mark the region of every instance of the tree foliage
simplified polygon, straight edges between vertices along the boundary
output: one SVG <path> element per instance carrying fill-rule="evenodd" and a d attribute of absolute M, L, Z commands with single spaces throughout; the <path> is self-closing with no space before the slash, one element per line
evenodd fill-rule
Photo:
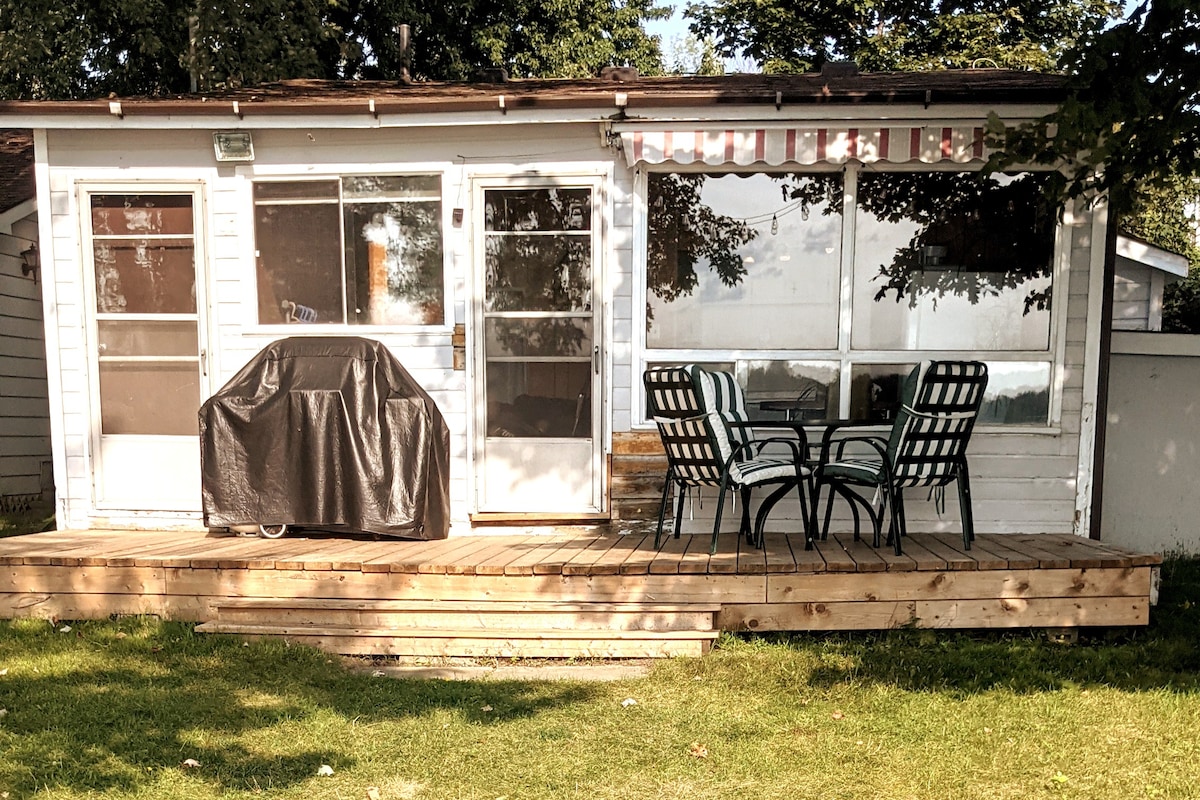
<path fill-rule="evenodd" d="M 649 0 L 450 0 L 426 4 L 413 0 L 258 0 L 252 3 L 230 3 L 217 0 L 0 0 L 0 97 L 34 99 L 173 94 L 189 91 L 193 71 L 203 92 L 290 78 L 397 78 L 402 62 L 396 29 L 402 22 L 411 26 L 410 72 L 415 79 L 468 80 L 483 68 L 502 67 L 518 77 L 578 77 L 594 75 L 605 65 L 629 64 L 648 74 L 662 71 L 658 40 L 645 32 L 642 22 L 669 14 Z"/>
<path fill-rule="evenodd" d="M 702 38 L 712 37 L 723 56 L 747 56 L 760 63 L 765 71 L 784 73 L 809 71 L 833 60 L 854 60 L 864 71 L 921 70 L 979 65 L 1040 70 L 1054 68 L 1060 56 L 1082 36 L 1098 30 L 1117 8 L 1110 0 L 816 0 L 800 3 L 784 0 L 709 0 L 689 5 L 687 13 L 693 33 Z"/>

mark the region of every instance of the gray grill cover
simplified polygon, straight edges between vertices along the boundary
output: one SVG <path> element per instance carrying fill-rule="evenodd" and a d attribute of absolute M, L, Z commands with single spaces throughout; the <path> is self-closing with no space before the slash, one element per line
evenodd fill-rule
<path fill-rule="evenodd" d="M 381 343 L 357 337 L 294 337 L 272 343 L 258 354 L 200 409 L 204 524 L 213 527 L 254 524 L 285 524 L 336 530 L 350 530 L 421 539 L 446 538 L 449 524 L 449 432 L 437 405 Z"/>

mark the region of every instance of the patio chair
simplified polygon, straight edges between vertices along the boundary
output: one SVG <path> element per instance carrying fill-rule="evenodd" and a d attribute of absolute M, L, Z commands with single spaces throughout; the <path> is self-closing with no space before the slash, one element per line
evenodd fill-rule
<path fill-rule="evenodd" d="M 859 516 L 856 503 L 862 505 L 872 523 L 874 547 L 880 547 L 883 510 L 890 511 L 889 540 L 898 556 L 902 551 L 901 539 L 907 533 L 902 491 L 907 488 L 928 487 L 940 497 L 948 483 L 957 482 L 964 546 L 969 549 L 974 533 L 966 450 L 987 384 L 987 366 L 980 362 L 932 361 L 919 364 L 906 378 L 901 395 L 901 402 L 889 436 L 850 436 L 834 439 L 842 425 L 832 424 L 824 432 L 816 475 L 810 528 L 815 530 L 821 487 L 830 486 L 821 537 L 827 537 L 835 492 L 846 498 L 854 515 L 854 538 L 859 538 Z M 876 452 L 866 457 L 846 456 L 848 444 L 865 445 Z M 873 488 L 875 495 L 871 503 L 849 487 Z M 873 507 L 881 501 L 878 514 Z"/>
<path fill-rule="evenodd" d="M 680 536 L 684 494 L 692 488 L 711 486 L 719 488 L 710 552 L 715 554 L 726 492 L 732 488 L 742 494 L 743 508 L 739 531 L 761 548 L 766 517 L 775 504 L 795 487 L 800 500 L 807 549 L 813 547 L 806 495 L 812 471 L 807 465 L 808 445 L 801 428 L 796 436 L 757 439 L 753 434 L 754 424 L 745 418 L 745 402 L 739 387 L 728 373 L 710 373 L 695 365 L 648 369 L 643 376 L 650 413 L 656 423 L 668 460 L 655 541 L 656 548 L 661 545 L 663 526 L 673 487 L 676 491 L 675 536 Z M 777 488 L 761 503 L 751 531 L 749 516 L 749 504 L 753 487 L 778 483 Z M 763 453 L 770 444 L 786 450 L 786 455 Z"/>

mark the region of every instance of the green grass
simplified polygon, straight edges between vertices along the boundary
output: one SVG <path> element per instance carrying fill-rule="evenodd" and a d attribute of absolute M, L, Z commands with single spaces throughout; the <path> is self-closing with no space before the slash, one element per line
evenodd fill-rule
<path fill-rule="evenodd" d="M 55 523 L 55 515 L 53 504 L 49 502 L 35 502 L 27 510 L 0 513 L 0 538 L 11 536 L 45 531 L 54 529 Z"/>
<path fill-rule="evenodd" d="M 1200 749 L 1200 561 L 1169 561 L 1161 600 L 1149 630 L 1095 632 L 1073 647 L 1054 644 L 1035 634 L 966 635 L 909 630 L 870 635 L 724 638 L 708 657 L 657 663 L 648 677 L 616 683 L 415 681 L 382 678 L 310 649 L 195 635 L 190 626 L 137 618 L 63 625 L 30 620 L 0 623 L 0 792 L 11 798 L 334 798 L 339 800 L 477 798 L 989 798 L 1195 798 Z"/>

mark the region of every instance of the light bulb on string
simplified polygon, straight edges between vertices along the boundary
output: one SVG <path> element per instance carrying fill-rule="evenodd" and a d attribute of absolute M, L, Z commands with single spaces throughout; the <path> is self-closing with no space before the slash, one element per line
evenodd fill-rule
<path fill-rule="evenodd" d="M 779 227 L 777 216 L 776 214 L 773 214 L 772 218 L 770 231 L 772 235 L 777 235 Z"/>

